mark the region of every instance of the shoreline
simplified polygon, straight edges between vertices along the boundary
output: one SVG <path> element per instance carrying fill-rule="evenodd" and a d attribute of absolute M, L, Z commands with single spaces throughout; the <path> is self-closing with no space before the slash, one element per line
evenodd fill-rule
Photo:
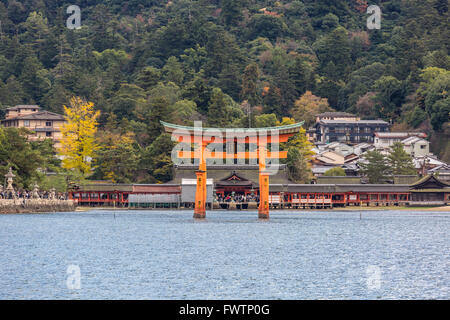
<path fill-rule="evenodd" d="M 342 207 L 329 209 L 274 209 L 270 212 L 279 212 L 283 211 L 288 212 L 290 211 L 295 212 L 299 212 L 306 211 L 304 212 L 317 211 L 338 212 L 381 211 L 405 211 L 440 212 L 446 212 L 450 213 L 450 206 L 430 207 L 399 207 L 395 206 L 365 207 L 360 207 L 357 206 L 353 207 Z M 182 209 L 168 208 L 159 208 L 155 209 L 149 208 L 136 209 L 107 207 L 77 207 L 72 210 L 57 210 L 41 211 L 43 210 L 32 211 L 28 210 L 11 212 L 0 212 L 0 215 L 21 214 L 50 214 L 60 212 L 78 212 L 101 211 L 176 211 L 191 211 L 194 209 L 188 209 L 180 208 Z M 215 209 L 207 211 L 218 211 L 225 212 L 229 210 L 223 209 Z M 244 212 L 251 211 L 258 211 L 256 210 L 250 210 L 231 210 L 232 211 L 240 211 Z"/>
<path fill-rule="evenodd" d="M 450 206 L 430 207 L 407 207 L 389 206 L 369 207 L 365 207 L 353 206 L 351 207 L 338 207 L 330 209 L 272 209 L 271 212 L 275 212 L 284 211 L 288 212 L 291 211 L 299 212 L 304 211 L 331 211 L 329 212 L 338 211 L 347 211 L 351 212 L 356 211 L 387 211 L 385 210 L 394 211 L 419 211 L 442 212 L 450 212 Z M 193 211 L 193 209 L 186 209 L 182 208 L 178 209 L 174 208 L 156 208 L 158 209 L 148 208 L 137 209 L 106 207 L 77 207 L 75 212 L 85 212 L 97 210 L 100 211 Z M 225 212 L 230 210 L 224 209 L 214 209 L 206 211 L 221 211 Z M 257 209 L 251 210 L 246 209 L 242 210 L 231 210 L 234 211 L 257 211 Z"/>

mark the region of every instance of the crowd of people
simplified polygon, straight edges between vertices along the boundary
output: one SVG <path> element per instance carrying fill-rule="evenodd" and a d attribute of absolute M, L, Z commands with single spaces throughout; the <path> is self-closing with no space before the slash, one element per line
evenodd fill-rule
<path fill-rule="evenodd" d="M 259 201 L 259 195 L 251 194 L 243 195 L 245 194 L 236 194 L 232 194 L 224 195 L 224 196 L 220 194 L 216 195 L 216 201 L 220 203 L 228 202 L 232 202 L 233 201 L 237 203 L 260 202 Z"/>
<path fill-rule="evenodd" d="M 4 190 L 0 191 L 0 199 L 25 199 L 23 200 L 30 199 L 34 199 L 38 198 L 43 199 L 68 200 L 68 194 L 66 193 L 55 192 L 53 196 L 51 192 L 47 191 L 43 191 L 37 192 L 37 196 L 32 194 L 34 193 L 31 191 L 24 190 L 20 191 L 14 191 L 15 193 L 14 195 L 12 191 L 2 191 Z"/>

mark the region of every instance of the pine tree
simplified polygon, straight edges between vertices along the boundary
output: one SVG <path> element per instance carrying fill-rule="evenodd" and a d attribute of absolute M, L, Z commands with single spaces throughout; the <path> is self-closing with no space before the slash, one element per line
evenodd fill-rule
<path fill-rule="evenodd" d="M 243 1 L 241 0 L 223 0 L 221 1 L 222 9 L 221 15 L 224 22 L 224 23 L 229 25 L 234 23 L 238 21 L 241 17 L 242 16 L 241 9 L 242 11 Z"/>
<path fill-rule="evenodd" d="M 368 151 L 364 156 L 364 162 L 360 162 L 361 171 L 364 175 L 368 177 L 370 183 L 375 184 L 384 182 L 385 177 L 389 172 L 389 166 L 387 163 L 385 156 L 378 151 Z"/>
<path fill-rule="evenodd" d="M 399 142 L 395 142 L 391 147 L 389 155 L 387 156 L 387 160 L 390 167 L 390 170 L 393 175 L 412 175 L 416 173 L 416 172 L 411 156 L 404 150 L 403 145 Z"/>
<path fill-rule="evenodd" d="M 141 70 L 136 79 L 136 81 L 137 85 L 145 90 L 148 90 L 157 85 L 161 78 L 161 72 L 160 70 L 153 67 L 146 67 Z"/>
<path fill-rule="evenodd" d="M 290 180 L 291 180 L 297 183 L 309 183 L 312 178 L 312 173 L 307 160 L 304 155 L 299 149 L 291 146 L 288 150 L 287 160 L 288 172 Z"/>
<path fill-rule="evenodd" d="M 94 160 L 96 165 L 96 173 L 99 179 L 105 179 L 110 180 L 114 183 L 129 183 L 133 181 L 136 173 L 139 159 L 137 149 L 135 146 L 134 134 L 130 132 L 124 134 L 120 134 L 109 132 L 102 132 L 99 138 L 99 147 L 95 154 Z"/>
<path fill-rule="evenodd" d="M 212 92 L 211 98 L 208 110 L 208 122 L 210 126 L 217 127 L 225 127 L 228 121 L 226 101 L 225 100 L 225 95 L 220 88 L 214 88 Z"/>
<path fill-rule="evenodd" d="M 260 96 L 257 90 L 257 83 L 259 76 L 259 69 L 257 63 L 251 63 L 245 68 L 243 77 L 242 82 L 242 87 L 240 95 L 241 100 L 247 100 L 250 105 L 255 107 L 260 101 Z"/>
<path fill-rule="evenodd" d="M 180 63 L 177 58 L 172 56 L 168 59 L 166 64 L 163 69 L 163 72 L 165 76 L 165 80 L 169 82 L 173 82 L 178 85 L 181 85 L 183 81 L 184 77 L 184 72 Z"/>

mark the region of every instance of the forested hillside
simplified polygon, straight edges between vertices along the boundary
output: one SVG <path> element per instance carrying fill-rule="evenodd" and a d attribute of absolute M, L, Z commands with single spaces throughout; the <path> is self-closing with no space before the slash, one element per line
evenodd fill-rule
<path fill-rule="evenodd" d="M 367 119 L 379 118 L 394 122 L 394 129 L 419 129 L 431 135 L 432 151 L 449 162 L 450 60 L 448 52 L 450 46 L 448 0 L 368 1 L 361 0 L 281 1 L 255 0 L 199 0 L 147 1 L 97 0 L 67 1 L 45 0 L 1 0 L 0 8 L 0 110 L 19 104 L 37 104 L 48 110 L 60 113 L 74 95 L 90 100 L 100 112 L 99 147 L 94 178 L 126 182 L 130 181 L 151 182 L 170 180 L 170 137 L 164 134 L 158 120 L 190 125 L 193 120 L 201 119 L 209 126 L 269 126 L 286 116 L 299 121 L 309 114 L 308 99 L 323 99 L 323 110 L 349 111 Z M 366 7 L 374 4 L 379 5 L 383 12 L 380 30 L 368 30 Z M 67 7 L 74 4 L 81 7 L 81 28 L 73 30 L 66 28 Z"/>

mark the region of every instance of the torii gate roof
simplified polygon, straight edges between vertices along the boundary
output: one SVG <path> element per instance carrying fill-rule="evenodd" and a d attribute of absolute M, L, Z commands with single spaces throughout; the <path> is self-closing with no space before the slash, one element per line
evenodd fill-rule
<path fill-rule="evenodd" d="M 298 123 L 282 126 L 273 127 L 255 128 L 207 128 L 201 127 L 201 131 L 204 136 L 213 135 L 218 132 L 220 132 L 223 134 L 230 134 L 234 136 L 253 136 L 258 135 L 263 133 L 269 135 L 273 134 L 284 135 L 291 135 L 299 132 L 300 128 L 304 123 L 304 121 Z M 199 131 L 199 127 L 185 126 L 173 124 L 162 121 L 160 122 L 168 133 L 172 133 L 176 131 L 177 135 L 193 135 Z"/>

